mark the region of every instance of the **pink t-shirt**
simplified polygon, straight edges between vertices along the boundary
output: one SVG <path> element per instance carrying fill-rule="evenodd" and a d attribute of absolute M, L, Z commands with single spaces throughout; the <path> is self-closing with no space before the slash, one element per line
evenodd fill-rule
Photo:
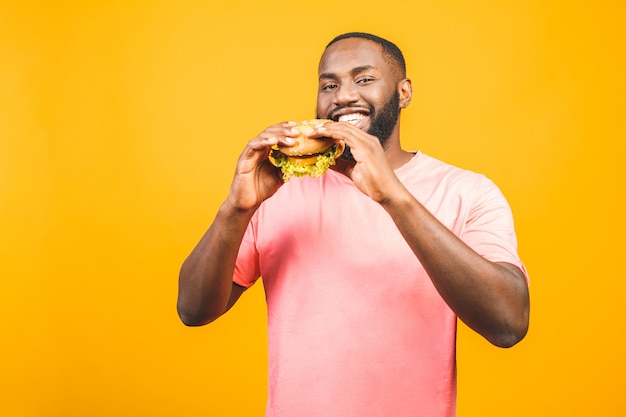
<path fill-rule="evenodd" d="M 358 190 L 348 178 L 332 171 L 319 178 L 293 178 L 261 205 L 250 224 L 239 252 L 234 279 L 240 285 L 249 287 L 262 275 L 268 306 L 269 371 L 269 392 L 266 417 L 430 417 L 450 417 L 455 415 L 456 393 L 456 368 L 455 363 L 456 317 L 439 295 L 425 271 L 384 209 Z M 446 226 L 480 254 L 493 261 L 512 263 L 525 270 L 517 255 L 517 245 L 510 208 L 498 188 L 484 176 L 454 167 L 419 152 L 395 173 L 415 197 Z"/>

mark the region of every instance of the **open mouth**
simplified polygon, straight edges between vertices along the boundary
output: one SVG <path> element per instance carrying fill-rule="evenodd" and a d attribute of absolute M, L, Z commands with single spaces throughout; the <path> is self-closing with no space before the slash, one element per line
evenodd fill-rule
<path fill-rule="evenodd" d="M 337 121 L 341 122 L 345 122 L 351 124 L 360 128 L 362 128 L 364 123 L 366 123 L 362 121 L 367 120 L 368 116 L 362 113 L 354 112 L 356 113 L 352 113 L 344 114 L 338 117 Z"/>

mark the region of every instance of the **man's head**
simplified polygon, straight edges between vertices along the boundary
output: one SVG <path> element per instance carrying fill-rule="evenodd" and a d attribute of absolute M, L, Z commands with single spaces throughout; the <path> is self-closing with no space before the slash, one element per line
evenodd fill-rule
<path fill-rule="evenodd" d="M 391 139 L 399 143 L 398 123 L 400 110 L 408 105 L 412 95 L 410 82 L 406 77 L 406 65 L 402 53 L 396 45 L 378 36 L 360 32 L 350 32 L 336 37 L 327 45 L 319 64 L 319 84 L 317 106 L 317 117 L 349 122 L 379 138 L 380 142 L 386 147 Z M 351 158 L 350 152 L 347 148 L 343 158 Z"/>

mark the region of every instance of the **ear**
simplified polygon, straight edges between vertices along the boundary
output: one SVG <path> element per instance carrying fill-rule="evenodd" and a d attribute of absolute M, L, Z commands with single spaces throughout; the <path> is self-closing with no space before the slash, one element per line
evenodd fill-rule
<path fill-rule="evenodd" d="M 400 81 L 398 85 L 398 90 L 400 97 L 400 108 L 402 109 L 406 108 L 410 104 L 412 97 L 412 84 L 410 79 L 406 78 Z"/>

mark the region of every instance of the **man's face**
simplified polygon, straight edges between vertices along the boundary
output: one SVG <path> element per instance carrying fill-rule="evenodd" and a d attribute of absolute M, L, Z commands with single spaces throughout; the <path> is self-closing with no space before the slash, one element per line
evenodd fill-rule
<path fill-rule="evenodd" d="M 400 100 L 397 84 L 400 78 L 392 64 L 382 54 L 382 48 L 377 44 L 369 40 L 357 38 L 350 38 L 339 41 L 328 48 L 320 61 L 317 109 L 317 117 L 349 122 L 377 137 L 383 146 L 392 133 L 397 123 L 400 110 Z M 348 149 L 344 156 L 351 157 Z"/>

